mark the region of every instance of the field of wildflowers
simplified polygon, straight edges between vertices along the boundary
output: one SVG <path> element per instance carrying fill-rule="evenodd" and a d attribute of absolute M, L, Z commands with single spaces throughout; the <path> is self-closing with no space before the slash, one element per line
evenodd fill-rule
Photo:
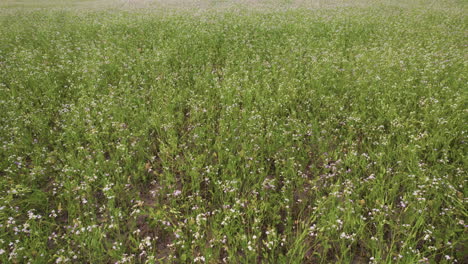
<path fill-rule="evenodd" d="M 3 0 L 0 9 L 0 263 L 468 263 L 467 219 L 467 1 L 402 0 L 226 1 L 131 1 L 21 1 Z"/>

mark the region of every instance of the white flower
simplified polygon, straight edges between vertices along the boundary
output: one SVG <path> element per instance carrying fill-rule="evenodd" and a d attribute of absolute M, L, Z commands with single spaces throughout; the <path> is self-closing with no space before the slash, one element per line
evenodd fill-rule
<path fill-rule="evenodd" d="M 194 262 L 205 262 L 205 257 L 203 256 L 198 256 L 200 257 L 196 257 L 194 260 Z"/>

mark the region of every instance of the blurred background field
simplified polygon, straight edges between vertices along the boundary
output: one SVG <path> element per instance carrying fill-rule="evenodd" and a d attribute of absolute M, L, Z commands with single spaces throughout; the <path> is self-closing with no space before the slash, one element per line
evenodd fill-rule
<path fill-rule="evenodd" d="M 30 0 L 4 0 L 0 2 L 0 7 L 5 8 L 68 8 L 72 9 L 79 8 L 91 9 L 98 8 L 150 8 L 155 9 L 160 8 L 195 9 L 200 8 L 205 9 L 214 8 L 218 9 L 232 7 L 259 8 L 271 8 L 275 9 L 282 8 L 304 8 L 308 9 L 329 8 L 356 7 L 373 7 L 375 8 L 385 6 L 406 7 L 410 7 L 422 9 L 455 9 L 466 8 L 466 2 L 462 0 L 443 0 L 439 1 L 421 0 L 404 1 L 402 0 L 308 0 L 38 0 L 34 1 Z"/>

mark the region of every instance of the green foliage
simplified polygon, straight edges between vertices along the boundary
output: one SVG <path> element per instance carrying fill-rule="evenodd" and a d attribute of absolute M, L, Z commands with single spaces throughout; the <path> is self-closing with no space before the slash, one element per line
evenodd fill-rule
<path fill-rule="evenodd" d="M 442 1 L 428 7 L 425 0 L 408 4 L 394 0 L 372 5 L 362 0 L 353 6 L 336 1 L 323 1 L 313 9 L 293 1 L 260 1 L 264 6 L 235 5 L 202 9 L 114 8 L 110 9 L 25 8 L 24 4 L 8 1 L 0 11 L 0 252 L 0 263 L 194 263 L 453 263 L 466 261 L 466 98 L 466 18 L 462 2 Z"/>

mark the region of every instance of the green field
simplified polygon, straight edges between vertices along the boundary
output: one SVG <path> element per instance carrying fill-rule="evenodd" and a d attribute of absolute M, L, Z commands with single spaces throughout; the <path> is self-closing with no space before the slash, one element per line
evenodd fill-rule
<path fill-rule="evenodd" d="M 237 1 L 184 0 L 26 1 L 1 0 L 0 5 L 0 263 L 442 263 L 468 263 L 467 128 L 468 1 L 385 0 Z"/>

